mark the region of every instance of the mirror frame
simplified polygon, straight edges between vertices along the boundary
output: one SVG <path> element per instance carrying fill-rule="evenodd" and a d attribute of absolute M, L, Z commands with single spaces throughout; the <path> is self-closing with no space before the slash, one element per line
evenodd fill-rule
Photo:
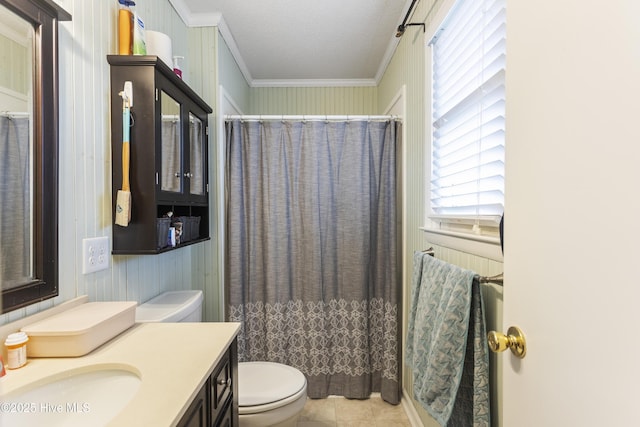
<path fill-rule="evenodd" d="M 34 201 L 33 205 L 34 231 L 33 251 L 35 272 L 35 279 L 17 287 L 2 291 L 2 314 L 58 295 L 58 116 L 58 21 L 71 21 L 71 15 L 51 0 L 0 0 L 0 4 L 34 25 L 35 34 L 34 40 L 33 107 L 32 115 L 34 142 Z"/>

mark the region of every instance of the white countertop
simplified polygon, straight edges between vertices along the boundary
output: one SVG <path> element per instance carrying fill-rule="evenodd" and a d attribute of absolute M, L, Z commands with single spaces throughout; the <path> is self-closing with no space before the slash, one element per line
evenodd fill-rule
<path fill-rule="evenodd" d="M 0 390 L 3 395 L 50 376 L 69 370 L 88 369 L 95 365 L 111 365 L 115 368 L 124 366 L 133 367 L 142 380 L 137 393 L 125 408 L 110 422 L 110 426 L 124 427 L 131 426 L 174 426 L 180 419 L 237 334 L 240 327 L 239 323 L 149 323 L 137 324 L 85 356 L 73 358 L 29 358 L 26 366 L 16 370 L 7 370 L 7 375 L 0 379 Z"/>

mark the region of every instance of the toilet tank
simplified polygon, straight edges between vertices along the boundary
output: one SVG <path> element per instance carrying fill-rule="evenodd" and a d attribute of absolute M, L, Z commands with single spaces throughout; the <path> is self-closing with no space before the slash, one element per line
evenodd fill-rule
<path fill-rule="evenodd" d="M 135 319 L 137 323 L 147 322 L 202 322 L 202 310 L 203 294 L 201 290 L 185 290 L 183 291 L 172 291 L 166 292 L 155 297 L 140 305 L 136 309 Z"/>

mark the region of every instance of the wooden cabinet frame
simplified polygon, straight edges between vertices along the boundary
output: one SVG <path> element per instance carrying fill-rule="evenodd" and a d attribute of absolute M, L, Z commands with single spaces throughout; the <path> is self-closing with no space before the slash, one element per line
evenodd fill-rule
<path fill-rule="evenodd" d="M 122 181 L 122 101 L 120 94 L 126 81 L 131 81 L 133 88 L 133 105 L 131 109 L 130 148 L 130 177 L 132 200 L 131 222 L 126 227 L 113 225 L 113 254 L 156 254 L 209 239 L 208 129 L 208 116 L 213 110 L 185 82 L 176 76 L 170 68 L 155 56 L 108 55 L 107 59 L 111 68 L 112 193 L 112 211 L 115 219 L 115 204 Z M 162 191 L 160 177 L 162 165 L 161 140 L 161 92 L 166 92 L 179 103 L 182 128 L 180 132 L 180 150 L 185 161 L 177 172 L 181 175 L 181 191 Z M 205 190 L 203 194 L 193 194 L 189 191 L 191 174 L 188 158 L 190 144 L 195 144 L 189 137 L 189 112 L 203 124 L 200 145 L 202 149 L 202 169 Z M 173 217 L 196 218 L 188 239 L 184 238 L 176 247 L 165 247 L 162 243 L 163 222 L 157 220 L 172 211 Z"/>

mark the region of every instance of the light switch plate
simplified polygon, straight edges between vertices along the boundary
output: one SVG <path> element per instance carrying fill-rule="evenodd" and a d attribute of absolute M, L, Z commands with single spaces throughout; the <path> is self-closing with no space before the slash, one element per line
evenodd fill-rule
<path fill-rule="evenodd" d="M 106 237 L 100 237 L 83 239 L 82 256 L 82 273 L 87 274 L 108 268 L 110 255 L 109 250 L 109 238 L 105 236 Z"/>

